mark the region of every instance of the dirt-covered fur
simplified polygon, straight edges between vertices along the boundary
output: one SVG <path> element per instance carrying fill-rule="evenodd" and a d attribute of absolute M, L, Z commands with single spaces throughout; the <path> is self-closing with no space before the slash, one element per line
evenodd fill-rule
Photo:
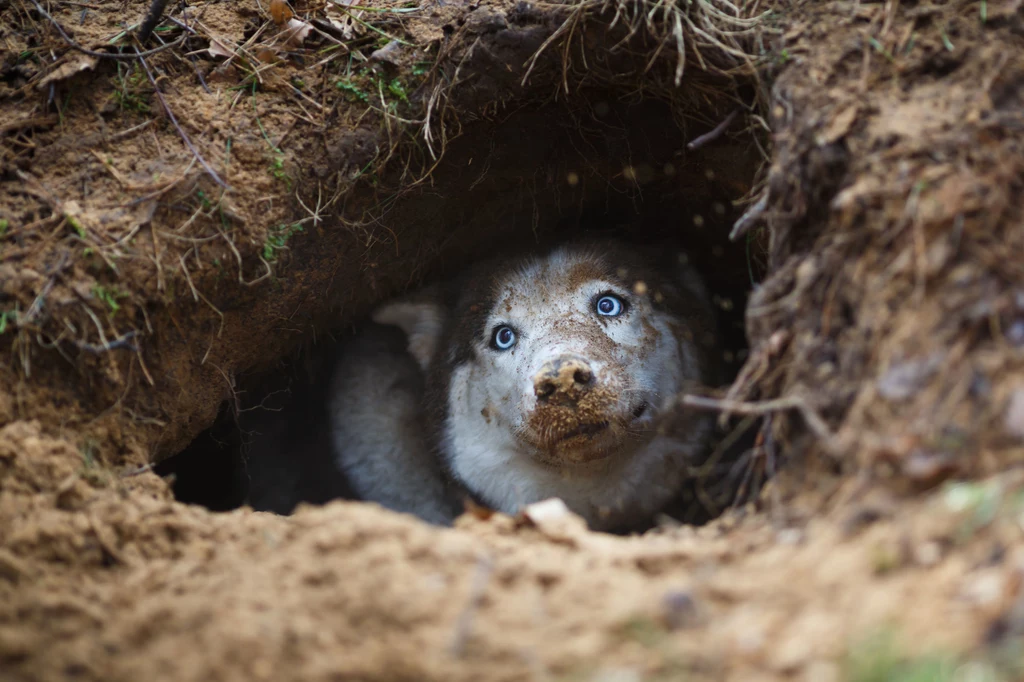
<path fill-rule="evenodd" d="M 641 525 L 673 498 L 686 477 L 686 465 L 705 445 L 713 427 L 707 419 L 694 419 L 686 433 L 668 435 L 658 428 L 658 417 L 679 393 L 694 385 L 713 383 L 714 317 L 701 280 L 679 255 L 633 249 L 614 241 L 567 245 L 539 257 L 493 259 L 448 284 L 381 307 L 373 316 L 378 324 L 399 326 L 406 334 L 408 352 L 368 350 L 350 356 L 339 371 L 332 410 L 337 458 L 361 497 L 435 521 L 452 517 L 460 494 L 507 513 L 538 500 L 558 496 L 597 529 Z M 425 387 L 417 385 L 413 375 L 427 378 Z"/>

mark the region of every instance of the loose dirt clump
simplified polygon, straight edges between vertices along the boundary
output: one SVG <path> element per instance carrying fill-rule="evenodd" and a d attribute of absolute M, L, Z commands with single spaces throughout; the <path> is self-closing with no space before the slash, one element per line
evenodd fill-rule
<path fill-rule="evenodd" d="M 171 6 L 144 45 L 133 41 L 148 4 L 0 1 L 0 484 L 0 678 L 20 680 L 485 679 L 952 679 L 955 670 L 1018 678 L 1023 619 L 1020 457 L 1024 451 L 1024 236 L 1021 213 L 1023 22 L 1018 3 L 585 2 L 577 3 L 195 3 Z M 151 467 L 211 427 L 218 413 L 261 401 L 244 393 L 248 373 L 271 370 L 307 343 L 360 318 L 375 302 L 511 242 L 544 241 L 603 220 L 638 239 L 671 236 L 696 254 L 724 308 L 745 309 L 749 357 L 735 329 L 726 343 L 740 373 L 727 394 L 689 402 L 762 422 L 756 443 L 732 468 L 749 490 L 775 475 L 752 501 L 699 528 L 670 523 L 636 538 L 592 534 L 566 514 L 468 515 L 446 531 L 354 501 L 301 507 L 288 518 L 241 509 L 222 514 L 178 502 Z"/>

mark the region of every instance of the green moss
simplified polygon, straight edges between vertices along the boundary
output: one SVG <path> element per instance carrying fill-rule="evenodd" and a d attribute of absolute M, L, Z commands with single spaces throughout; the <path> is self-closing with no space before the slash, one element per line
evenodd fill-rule
<path fill-rule="evenodd" d="M 119 305 L 118 300 L 126 298 L 130 295 L 119 290 L 115 287 L 107 287 L 100 285 L 95 285 L 91 292 L 108 307 L 111 317 L 119 311 L 121 306 Z"/>
<path fill-rule="evenodd" d="M 304 230 L 300 223 L 295 223 L 291 225 L 281 225 L 270 228 L 266 239 L 263 246 L 263 257 L 266 261 L 271 262 L 275 261 L 278 256 L 278 252 L 285 249 L 290 238 L 295 234 Z"/>

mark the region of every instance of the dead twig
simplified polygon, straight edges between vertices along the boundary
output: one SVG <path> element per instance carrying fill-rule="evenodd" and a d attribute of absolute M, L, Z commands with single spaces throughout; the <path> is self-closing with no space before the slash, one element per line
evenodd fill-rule
<path fill-rule="evenodd" d="M 691 151 L 696 150 L 712 142 L 722 136 L 735 119 L 739 113 L 740 109 L 734 109 L 725 119 L 709 132 L 699 136 L 687 144 L 686 148 Z"/>
<path fill-rule="evenodd" d="M 136 49 L 135 53 L 131 54 L 102 52 L 88 49 L 83 47 L 73 40 L 63 29 L 54 17 L 45 10 L 37 0 L 31 0 L 37 11 L 53 25 L 66 43 L 74 50 L 93 57 L 123 60 L 132 60 L 150 56 L 172 48 L 182 44 L 187 36 L 183 35 L 176 40 L 148 51 L 140 52 Z"/>
<path fill-rule="evenodd" d="M 103 330 L 103 326 L 96 315 L 89 306 L 83 303 L 82 307 L 93 322 L 97 330 L 101 342 L 100 347 L 107 346 L 109 343 Z M 115 360 L 111 357 L 111 367 L 114 373 L 115 379 L 119 384 L 122 379 L 120 371 Z M 79 342 L 88 345 L 87 342 Z"/>
<path fill-rule="evenodd" d="M 77 348 L 96 354 L 107 352 L 120 349 L 126 349 L 138 352 L 138 348 L 131 341 L 137 336 L 137 332 L 133 330 L 122 335 L 111 341 L 105 341 L 99 344 L 94 344 L 82 341 L 74 342 Z"/>
<path fill-rule="evenodd" d="M 162 18 L 167 4 L 169 0 L 153 0 L 145 17 L 136 34 L 137 38 L 140 42 L 145 42 L 150 36 Z"/>
<path fill-rule="evenodd" d="M 18 316 L 17 323 L 19 328 L 31 323 L 41 310 L 46 298 L 55 285 L 57 277 L 60 275 L 67 265 L 69 258 L 69 252 L 65 250 L 62 254 L 60 260 L 53 269 L 46 282 L 26 312 L 23 316 Z"/>
<path fill-rule="evenodd" d="M 31 117 L 7 123 L 0 126 L 0 135 L 5 135 L 12 132 L 25 129 L 49 127 L 59 122 L 59 118 L 57 115 L 41 116 Z"/>
<path fill-rule="evenodd" d="M 798 396 L 781 398 L 757 403 L 712 398 L 694 395 L 684 395 L 681 400 L 682 404 L 697 409 L 712 410 L 743 415 L 765 415 L 777 412 L 794 409 L 799 412 L 808 426 L 821 441 L 830 454 L 838 454 L 840 450 L 835 436 L 822 417 L 818 415 L 804 399 Z"/>

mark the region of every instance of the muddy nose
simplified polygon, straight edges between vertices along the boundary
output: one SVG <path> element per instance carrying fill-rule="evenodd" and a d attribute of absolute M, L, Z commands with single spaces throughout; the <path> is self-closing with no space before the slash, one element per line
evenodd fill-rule
<path fill-rule="evenodd" d="M 574 400 L 594 383 L 594 375 L 592 369 L 585 359 L 577 356 L 564 355 L 547 362 L 533 378 L 535 394 L 540 402 L 544 402 L 558 398 L 565 398 Z"/>

